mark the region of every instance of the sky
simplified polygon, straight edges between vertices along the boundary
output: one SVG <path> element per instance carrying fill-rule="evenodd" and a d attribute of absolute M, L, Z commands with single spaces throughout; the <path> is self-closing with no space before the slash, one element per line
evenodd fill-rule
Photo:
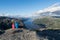
<path fill-rule="evenodd" d="M 14 15 L 25 16 L 29 16 L 35 12 L 39 10 L 41 10 L 50 6 L 56 3 L 60 3 L 60 0 L 0 0 L 0 15 L 3 14 L 7 15 L 5 14 Z"/>

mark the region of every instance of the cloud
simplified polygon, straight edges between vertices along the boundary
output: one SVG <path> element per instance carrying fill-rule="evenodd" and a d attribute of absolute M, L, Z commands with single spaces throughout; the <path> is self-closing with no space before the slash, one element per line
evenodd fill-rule
<path fill-rule="evenodd" d="M 53 12 L 59 10 L 60 10 L 60 3 L 56 3 L 52 5 L 47 8 L 42 9 L 44 10 L 40 10 L 34 13 L 36 14 L 34 15 L 39 14 L 47 12 Z"/>
<path fill-rule="evenodd" d="M 15 14 L 10 14 L 8 13 L 4 14 L 6 13 L 1 13 L 0 16 L 4 16 L 11 17 L 21 17 L 21 15 Z"/>

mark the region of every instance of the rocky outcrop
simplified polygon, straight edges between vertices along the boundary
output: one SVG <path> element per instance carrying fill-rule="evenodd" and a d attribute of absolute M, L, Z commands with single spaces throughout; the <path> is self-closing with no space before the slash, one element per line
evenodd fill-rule
<path fill-rule="evenodd" d="M 13 19 L 13 23 L 18 22 L 18 24 L 19 28 L 23 28 L 21 27 L 25 26 L 23 22 L 19 17 L 19 19 L 15 18 L 8 17 L 2 16 L 0 16 L 0 30 L 6 30 L 12 28 L 11 24 L 12 26 L 12 21 Z"/>
<path fill-rule="evenodd" d="M 8 31 L 7 29 L 3 35 L 0 35 L 0 40 L 38 40 L 37 36 L 35 31 L 31 31 L 26 29 L 14 29 L 16 30 L 9 29 Z"/>

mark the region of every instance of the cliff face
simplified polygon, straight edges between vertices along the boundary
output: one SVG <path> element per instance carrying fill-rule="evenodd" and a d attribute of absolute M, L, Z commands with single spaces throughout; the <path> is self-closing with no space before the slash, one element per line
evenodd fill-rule
<path fill-rule="evenodd" d="M 37 36 L 35 31 L 31 31 L 26 29 L 14 29 L 16 30 L 8 29 L 10 30 L 6 30 L 4 34 L 3 32 L 3 36 L 1 33 L 0 38 L 0 40 L 38 40 Z"/>

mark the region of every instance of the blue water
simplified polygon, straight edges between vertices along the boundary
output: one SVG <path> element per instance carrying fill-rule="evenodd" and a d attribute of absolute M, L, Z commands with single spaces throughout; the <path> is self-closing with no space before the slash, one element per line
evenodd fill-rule
<path fill-rule="evenodd" d="M 34 25 L 33 19 L 30 19 L 24 22 L 24 23 L 26 27 L 27 28 L 32 30 L 41 28 L 37 25 L 35 23 Z"/>

